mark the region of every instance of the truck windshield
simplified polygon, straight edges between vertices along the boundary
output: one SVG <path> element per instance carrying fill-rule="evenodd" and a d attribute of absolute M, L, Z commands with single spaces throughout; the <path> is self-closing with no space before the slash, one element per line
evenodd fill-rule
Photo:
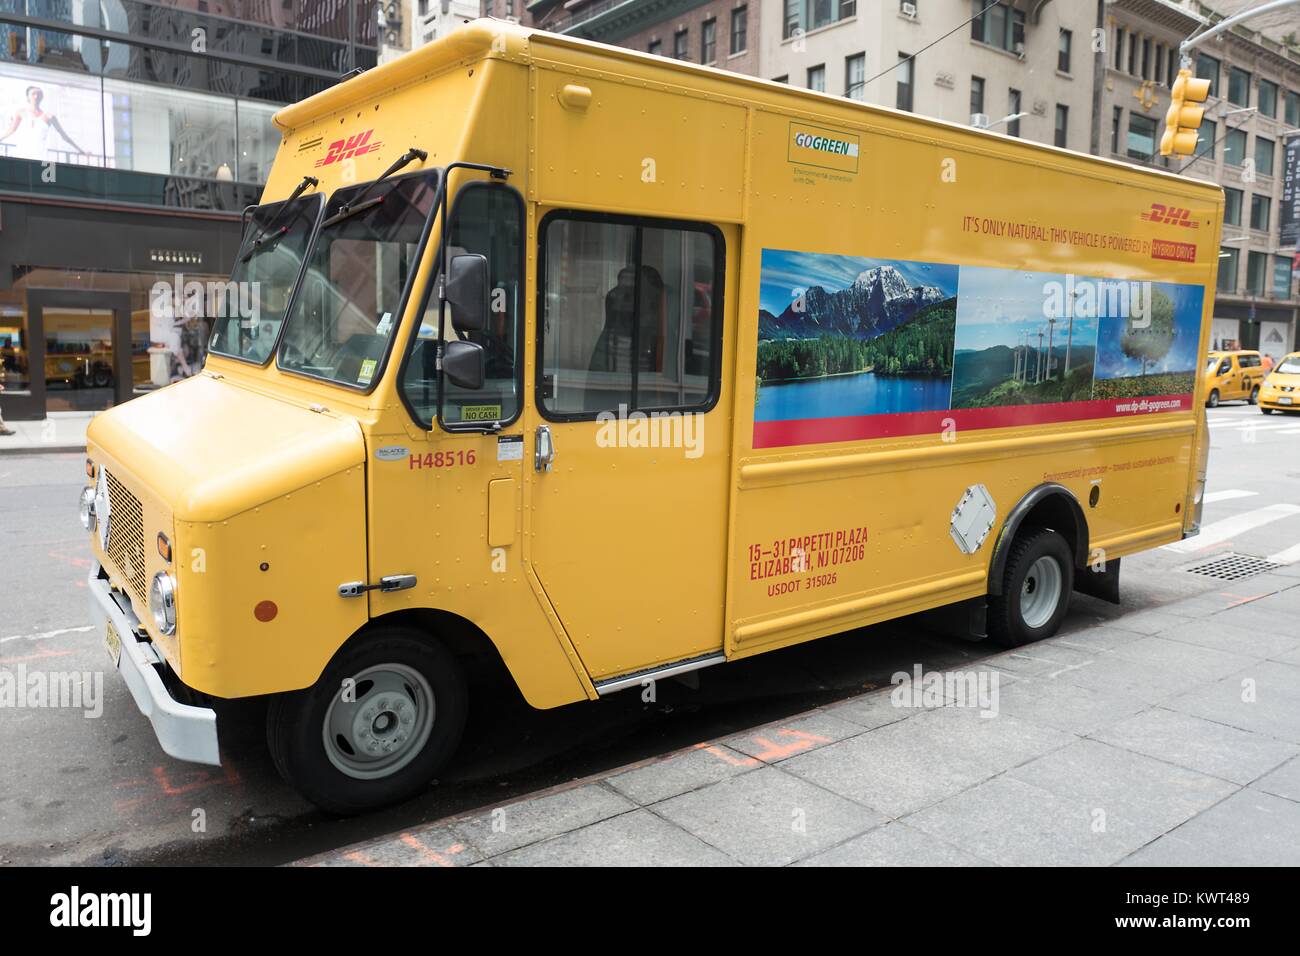
<path fill-rule="evenodd" d="M 317 194 L 259 206 L 249 214 L 231 278 L 222 301 L 210 303 L 215 313 L 210 351 L 263 364 L 268 360 L 273 350 L 292 292 L 298 281 L 311 235 L 320 214 L 323 197 Z"/>
<path fill-rule="evenodd" d="M 331 197 L 310 253 L 299 291 L 294 298 L 278 355 L 279 367 L 353 387 L 366 389 L 377 379 L 400 314 L 407 288 L 417 267 L 427 224 L 434 210 L 438 184 L 437 173 L 422 173 L 340 189 Z"/>

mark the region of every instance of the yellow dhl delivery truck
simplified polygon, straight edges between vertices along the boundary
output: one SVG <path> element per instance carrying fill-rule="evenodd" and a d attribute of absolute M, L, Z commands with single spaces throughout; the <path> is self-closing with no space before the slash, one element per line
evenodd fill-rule
<path fill-rule="evenodd" d="M 1218 187 L 838 98 L 485 20 L 277 113 L 282 139 L 261 205 L 251 209 L 203 373 L 101 414 L 91 423 L 81 517 L 94 539 L 90 592 L 111 656 L 168 754 L 218 764 L 215 703 L 269 697 L 267 739 L 280 772 L 313 802 L 334 812 L 355 812 L 415 794 L 454 753 L 466 717 L 466 657 L 497 657 L 531 705 L 545 709 L 917 612 L 954 607 L 971 633 L 1015 646 L 1055 632 L 1076 589 L 1116 600 L 1121 557 L 1196 533 L 1205 468 L 1202 382 L 1222 209 Z"/>

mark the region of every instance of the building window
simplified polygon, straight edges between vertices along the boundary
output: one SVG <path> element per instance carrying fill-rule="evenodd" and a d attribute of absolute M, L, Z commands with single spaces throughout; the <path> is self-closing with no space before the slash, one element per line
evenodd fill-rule
<path fill-rule="evenodd" d="M 898 55 L 901 63 L 897 68 L 898 80 L 897 79 L 896 107 L 901 110 L 911 111 L 913 107 L 913 77 L 914 63 L 909 55 L 900 51 Z"/>
<path fill-rule="evenodd" d="M 1141 75 L 1143 79 L 1150 79 L 1151 53 L 1151 42 L 1149 38 L 1144 38 L 1142 42 L 1141 71 Z"/>
<path fill-rule="evenodd" d="M 1261 79 L 1258 85 L 1258 94 L 1257 105 L 1259 114 L 1272 118 L 1276 118 L 1278 90 L 1278 84 Z"/>
<path fill-rule="evenodd" d="M 1255 143 L 1255 153 L 1254 157 L 1256 172 L 1261 175 L 1272 176 L 1274 169 L 1274 160 L 1275 144 L 1273 140 L 1256 136 Z"/>
<path fill-rule="evenodd" d="M 1113 67 L 1117 71 L 1122 69 L 1125 34 L 1124 28 L 1117 26 L 1116 31 Z"/>
<path fill-rule="evenodd" d="M 684 60 L 688 59 L 688 29 L 683 29 L 678 31 L 674 35 L 674 57 L 680 60 Z"/>
<path fill-rule="evenodd" d="M 1198 137 L 1196 146 L 1195 155 L 1208 155 L 1211 162 L 1214 158 L 1214 147 L 1217 140 L 1217 122 L 1208 120 L 1204 120 L 1198 130 Z"/>
<path fill-rule="evenodd" d="M 1268 278 L 1268 253 L 1252 251 L 1248 253 L 1247 266 L 1247 294 L 1254 296 L 1261 296 L 1265 294 Z"/>
<path fill-rule="evenodd" d="M 1146 162 L 1150 162 L 1154 154 L 1156 139 L 1156 123 L 1154 119 L 1136 114 L 1130 114 L 1129 119 L 1126 154 L 1128 158 Z"/>
<path fill-rule="evenodd" d="M 971 80 L 970 103 L 970 112 L 972 116 L 985 113 L 985 81 L 982 77 L 976 76 L 972 76 Z"/>
<path fill-rule="evenodd" d="M 864 98 L 865 71 L 865 53 L 860 53 L 846 58 L 845 65 L 845 95 L 850 98 L 860 100 Z"/>
<path fill-rule="evenodd" d="M 701 62 L 706 64 L 714 62 L 716 58 L 716 19 L 708 19 L 701 24 Z"/>
<path fill-rule="evenodd" d="M 1235 66 L 1229 69 L 1228 92 L 1228 101 L 1239 106 L 1249 106 L 1249 93 L 1251 77 L 1251 73 Z"/>
<path fill-rule="evenodd" d="M 1226 246 L 1220 249 L 1216 287 L 1217 291 L 1235 294 L 1237 290 L 1237 277 L 1239 269 L 1240 252 L 1236 247 Z"/>
<path fill-rule="evenodd" d="M 1071 72 L 1072 31 L 1064 29 L 1060 29 L 1058 44 L 1058 61 L 1057 68 L 1059 71 L 1067 74 Z"/>
<path fill-rule="evenodd" d="M 1210 80 L 1208 97 L 1218 97 L 1218 85 L 1220 70 L 1220 61 L 1203 53 L 1197 53 L 1195 74 L 1197 78 Z M 1175 59 L 1171 52 L 1171 60 Z"/>
<path fill-rule="evenodd" d="M 807 89 L 824 93 L 826 89 L 825 80 L 825 64 L 809 68 L 807 72 Z"/>
<path fill-rule="evenodd" d="M 648 220 L 566 212 L 549 217 L 542 225 L 538 328 L 541 373 L 547 386 L 540 401 L 544 415 L 572 419 L 595 419 L 600 412 L 614 410 L 707 408 L 718 394 L 722 311 L 721 278 L 723 246 L 715 229 Z"/>
<path fill-rule="evenodd" d="M 1276 256 L 1274 261 L 1273 282 L 1273 295 L 1281 299 L 1289 299 L 1292 280 L 1291 273 L 1292 260 L 1290 256 Z"/>
<path fill-rule="evenodd" d="M 1224 145 L 1224 163 L 1229 165 L 1240 166 L 1245 162 L 1247 139 L 1246 131 L 1239 129 L 1232 129 L 1226 133 Z"/>
<path fill-rule="evenodd" d="M 1251 200 L 1250 229 L 1260 231 L 1268 231 L 1269 225 L 1271 201 L 1269 197 L 1253 193 Z"/>
<path fill-rule="evenodd" d="M 662 55 L 662 40 L 656 39 L 650 42 L 648 46 L 648 52 L 653 55 Z"/>
<path fill-rule="evenodd" d="M 1111 134 L 1111 152 L 1114 154 L 1120 154 L 1120 135 L 1122 126 L 1123 114 L 1123 108 L 1118 106 L 1113 107 Z"/>
<path fill-rule="evenodd" d="M 802 16 L 803 0 L 785 0 L 783 30 L 783 39 L 789 39 L 802 26 Z"/>
<path fill-rule="evenodd" d="M 1167 76 L 1165 68 L 1165 48 L 1163 44 L 1158 44 L 1156 48 L 1156 60 L 1154 77 L 1158 83 L 1167 83 Z"/>
<path fill-rule="evenodd" d="M 1054 145 L 1063 148 L 1067 146 L 1068 112 L 1068 106 L 1057 103 L 1055 111 L 1055 128 Z"/>
<path fill-rule="evenodd" d="M 1129 40 L 1126 72 L 1130 75 L 1136 75 L 1137 71 L 1137 56 L 1139 47 L 1138 36 L 1130 31 Z"/>
<path fill-rule="evenodd" d="M 1021 112 L 1021 91 L 1011 88 L 1008 92 L 1008 115 L 1013 116 Z M 1007 122 L 1006 127 L 1008 136 L 1020 137 L 1020 119 L 1012 119 Z"/>
<path fill-rule="evenodd" d="M 809 0 L 811 9 L 811 28 L 815 29 L 830 24 L 834 18 L 834 0 Z"/>
<path fill-rule="evenodd" d="M 1287 91 L 1284 96 L 1284 122 L 1289 127 L 1293 127 L 1300 126 L 1300 92 L 1291 91 Z"/>
<path fill-rule="evenodd" d="M 971 39 L 1017 53 L 1022 53 L 1024 49 L 1025 25 L 1025 15 L 1023 11 L 1012 9 L 1007 3 L 999 2 L 989 8 L 987 0 L 972 0 L 972 12 L 976 14 L 971 23 Z"/>
<path fill-rule="evenodd" d="M 1224 223 L 1228 225 L 1241 226 L 1243 191 L 1238 189 L 1224 187 L 1225 200 Z"/>
<path fill-rule="evenodd" d="M 746 5 L 734 8 L 731 12 L 730 31 L 730 55 L 737 55 L 747 50 L 747 30 L 748 10 Z"/>

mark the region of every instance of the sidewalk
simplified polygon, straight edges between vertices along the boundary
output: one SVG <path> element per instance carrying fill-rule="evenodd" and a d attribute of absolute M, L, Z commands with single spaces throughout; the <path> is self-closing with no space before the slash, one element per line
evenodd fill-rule
<path fill-rule="evenodd" d="M 26 453 L 84 451 L 86 446 L 86 430 L 95 412 L 54 412 L 44 420 L 21 421 L 6 420 L 7 426 L 17 433 L 11 436 L 0 435 L 0 455 L 7 452 Z"/>
<path fill-rule="evenodd" d="M 461 817 L 448 819 L 302 860 L 297 865 L 1014 865 L 1300 865 L 1300 575 L 1295 564 L 1187 599 L 981 661 L 965 685 L 951 681 L 933 706 L 897 706 L 895 687 L 877 690 L 766 726 Z M 992 694 L 979 705 L 963 691 L 976 684 Z"/>

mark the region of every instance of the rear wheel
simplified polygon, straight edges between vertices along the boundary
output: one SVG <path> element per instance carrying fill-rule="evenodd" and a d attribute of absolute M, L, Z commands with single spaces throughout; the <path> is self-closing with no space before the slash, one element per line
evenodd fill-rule
<path fill-rule="evenodd" d="M 1251 391 L 1248 400 L 1250 405 L 1254 405 L 1258 404 L 1258 399 L 1260 390 L 1259 386 L 1254 386 Z"/>
<path fill-rule="evenodd" d="M 363 635 L 342 649 L 312 688 L 275 697 L 268 710 L 268 742 L 274 762 L 283 777 L 313 803 L 332 814 L 353 814 L 406 800 L 423 790 L 453 754 L 463 731 L 469 700 L 462 670 L 456 659 L 440 644 L 418 632 L 403 628 L 383 628 Z"/>
<path fill-rule="evenodd" d="M 1220 399 L 1219 391 L 1217 389 L 1213 389 L 1208 396 L 1207 403 L 1208 407 L 1213 408 L 1219 407 Z"/>
<path fill-rule="evenodd" d="M 1050 529 L 1037 529 L 1025 533 L 1013 542 L 1005 568 L 1001 594 L 989 597 L 988 626 L 990 636 L 1002 646 L 1015 647 L 1041 640 L 1055 633 L 1067 612 L 1073 585 L 1073 561 L 1070 547 L 1062 535 Z"/>

